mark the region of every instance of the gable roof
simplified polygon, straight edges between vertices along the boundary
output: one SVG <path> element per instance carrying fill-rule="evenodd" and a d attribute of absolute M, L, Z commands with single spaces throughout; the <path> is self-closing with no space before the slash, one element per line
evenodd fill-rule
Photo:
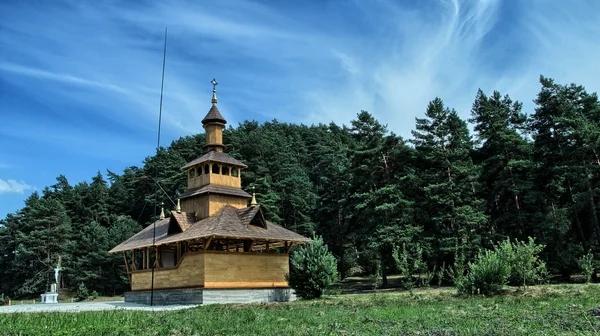
<path fill-rule="evenodd" d="M 265 220 L 259 205 L 253 207 L 238 209 L 232 206 L 228 205 L 216 214 L 194 223 L 187 229 L 181 233 L 168 234 L 168 230 L 170 219 L 165 219 L 157 222 L 156 227 L 157 237 L 155 242 L 156 246 L 172 243 L 202 238 L 216 237 L 218 238 L 241 239 L 263 240 L 270 241 L 289 241 L 299 243 L 308 242 L 308 238 Z M 152 246 L 152 225 L 146 228 L 126 241 L 118 245 L 108 252 L 112 253 Z M 254 221 L 264 221 L 264 227 L 252 224 Z"/>
<path fill-rule="evenodd" d="M 185 231 L 196 221 L 196 217 L 194 213 L 179 212 L 173 211 L 171 214 L 169 225 L 168 234 L 176 233 Z"/>
<path fill-rule="evenodd" d="M 223 152 L 209 151 L 209 152 L 200 157 L 193 160 L 188 163 L 180 169 L 185 170 L 193 166 L 201 163 L 210 161 L 214 162 L 223 163 L 243 168 L 247 168 L 247 165 L 229 155 L 229 154 Z"/>

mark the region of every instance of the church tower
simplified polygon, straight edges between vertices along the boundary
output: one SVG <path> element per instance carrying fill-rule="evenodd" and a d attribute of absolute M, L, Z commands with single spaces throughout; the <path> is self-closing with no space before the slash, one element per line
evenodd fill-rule
<path fill-rule="evenodd" d="M 251 195 L 241 189 L 241 170 L 248 167 L 243 163 L 224 152 L 225 147 L 222 137 L 222 132 L 227 122 L 218 110 L 217 103 L 216 88 L 218 84 L 214 78 L 211 82 L 213 85 L 212 106 L 202 121 L 203 127 L 206 132 L 206 143 L 203 147 L 205 154 L 185 165 L 181 169 L 187 171 L 188 191 L 180 195 L 182 212 L 195 214 L 197 220 L 201 220 L 215 214 L 225 206 L 230 205 L 238 209 L 247 207 Z"/>
<path fill-rule="evenodd" d="M 188 190 L 179 196 L 175 209 L 166 217 L 162 211 L 159 219 L 110 250 L 109 253 L 123 253 L 126 268 L 132 291 L 125 293 L 125 302 L 149 304 L 195 304 L 285 301 L 293 299 L 293 293 L 288 286 L 287 277 L 289 273 L 289 251 L 293 245 L 307 243 L 308 238 L 266 220 L 261 206 L 254 197 L 241 189 L 241 172 L 246 165 L 225 152 L 222 135 L 226 122 L 217 107 L 216 87 L 217 83 L 213 78 L 212 106 L 202 123 L 206 133 L 206 143 L 203 147 L 205 154 L 181 167 L 187 174 Z M 160 295 L 153 295 L 155 290 L 161 290 Z"/>

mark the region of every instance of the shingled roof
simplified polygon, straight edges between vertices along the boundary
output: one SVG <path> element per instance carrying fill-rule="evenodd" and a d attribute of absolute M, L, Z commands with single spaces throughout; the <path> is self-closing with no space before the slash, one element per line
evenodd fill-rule
<path fill-rule="evenodd" d="M 144 247 L 148 247 L 152 246 L 153 238 L 153 229 L 154 225 L 150 225 L 141 231 L 115 247 L 108 252 L 110 253 L 121 252 Z M 156 222 L 156 242 L 157 242 L 167 237 L 170 218 L 166 218 Z"/>
<path fill-rule="evenodd" d="M 247 239 L 271 241 L 289 241 L 299 243 L 307 242 L 309 239 L 301 235 L 286 229 L 278 225 L 265 221 L 259 205 L 252 207 L 239 209 L 226 205 L 219 213 L 192 224 L 188 229 L 180 233 L 168 234 L 169 218 L 156 222 L 156 236 L 155 245 L 160 245 L 196 239 L 213 237 L 235 239 Z M 152 246 L 152 224 L 140 232 L 114 248 L 108 252 L 113 253 Z M 255 220 L 264 221 L 264 226 L 252 224 Z"/>
<path fill-rule="evenodd" d="M 185 170 L 191 167 L 208 161 L 228 164 L 231 165 L 243 168 L 247 168 L 247 165 L 229 155 L 229 154 L 223 152 L 209 151 L 209 152 L 198 158 L 188 163 L 180 169 Z"/>
<path fill-rule="evenodd" d="M 183 199 L 202 194 L 209 193 L 213 193 L 227 195 L 238 196 L 242 197 L 251 198 L 252 196 L 243 190 L 238 188 L 225 186 L 215 185 L 210 184 L 196 189 L 189 190 L 179 195 L 179 199 Z"/>
<path fill-rule="evenodd" d="M 214 122 L 225 124 L 227 123 L 223 116 L 220 113 L 216 105 L 213 105 L 206 116 L 205 117 L 202 121 L 203 125 L 207 123 Z"/>
<path fill-rule="evenodd" d="M 186 231 L 196 221 L 196 217 L 194 213 L 180 212 L 172 212 L 171 214 L 169 226 L 168 234 L 176 233 Z"/>

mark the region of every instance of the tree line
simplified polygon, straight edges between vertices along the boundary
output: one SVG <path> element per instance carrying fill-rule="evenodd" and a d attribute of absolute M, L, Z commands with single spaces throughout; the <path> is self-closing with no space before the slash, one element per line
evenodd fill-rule
<path fill-rule="evenodd" d="M 427 270 L 453 264 L 457 258 L 473 260 L 481 249 L 489 249 L 508 238 L 526 241 L 531 237 L 545 248 L 539 253 L 551 274 L 566 276 L 578 270 L 577 260 L 590 251 L 596 253 L 600 244 L 600 225 L 598 221 L 598 197 L 600 190 L 600 105 L 597 95 L 576 84 L 563 85 L 541 76 L 541 88 L 535 99 L 535 110 L 524 113 L 521 103 L 496 91 L 487 94 L 479 89 L 467 121 L 437 97 L 429 103 L 423 117 L 417 119 L 410 140 L 392 133 L 369 112 L 361 111 L 349 125 L 323 124 L 308 126 L 273 121 L 262 123 L 247 121 L 223 131 L 228 153 L 250 166 L 242 174 L 242 185 L 247 191 L 253 188 L 268 220 L 308 236 L 321 235 L 335 257 L 341 276 L 379 273 L 385 287 L 388 273 L 398 272 L 397 252 L 402 249 L 404 255 L 418 255 Z M 73 185 L 63 175 L 40 193 L 35 192 L 26 200 L 23 208 L 0 221 L 0 292 L 13 296 L 24 296 L 43 292 L 51 280 L 58 255 L 63 259 L 62 287 L 75 288 L 81 284 L 102 294 L 115 294 L 128 290 L 128 281 L 121 255 L 108 255 L 108 250 L 151 223 L 155 215 L 154 206 L 155 187 L 158 182 L 157 198 L 167 211 L 174 208 L 171 200 L 186 189 L 186 174 L 179 168 L 203 153 L 204 133 L 180 138 L 145 159 L 141 166 L 127 167 L 121 174 L 109 171 Z"/>

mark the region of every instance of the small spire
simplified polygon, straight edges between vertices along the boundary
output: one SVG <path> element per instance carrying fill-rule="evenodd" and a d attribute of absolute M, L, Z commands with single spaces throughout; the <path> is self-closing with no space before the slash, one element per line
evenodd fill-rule
<path fill-rule="evenodd" d="M 178 199 L 177 205 L 176 209 L 177 213 L 181 213 L 181 210 L 180 199 Z"/>
<path fill-rule="evenodd" d="M 259 204 L 256 202 L 258 201 L 256 201 L 254 189 L 256 188 L 252 187 L 253 192 L 252 195 L 251 206 L 254 207 Z"/>
<path fill-rule="evenodd" d="M 217 85 L 218 85 L 217 81 L 213 78 L 213 81 L 212 79 L 211 84 L 213 84 L 213 90 L 212 101 L 212 105 L 215 106 L 217 105 L 216 86 Z"/>
<path fill-rule="evenodd" d="M 161 209 L 160 219 L 165 219 L 165 216 L 164 209 L 162 206 Z"/>

